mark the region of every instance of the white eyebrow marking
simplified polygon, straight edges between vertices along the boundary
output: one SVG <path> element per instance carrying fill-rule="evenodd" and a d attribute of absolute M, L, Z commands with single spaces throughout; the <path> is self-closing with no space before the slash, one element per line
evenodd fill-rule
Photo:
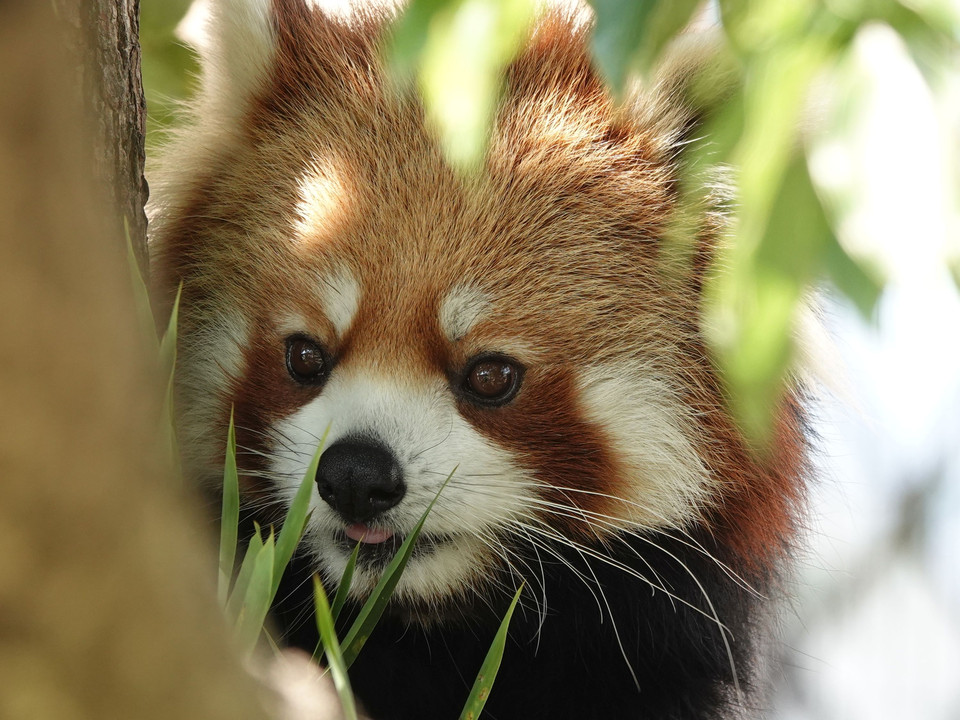
<path fill-rule="evenodd" d="M 453 288 L 441 302 L 438 315 L 441 330 L 450 342 L 455 342 L 461 340 L 492 306 L 488 295 L 479 289 L 461 285 Z"/>
<path fill-rule="evenodd" d="M 351 272 L 345 266 L 338 266 L 328 273 L 320 276 L 320 292 L 324 311 L 334 328 L 338 336 L 342 337 L 350 327 L 357 312 L 361 295 L 361 287 Z"/>
<path fill-rule="evenodd" d="M 295 211 L 294 223 L 295 241 L 302 244 L 309 244 L 315 241 L 315 236 L 323 234 L 337 216 L 344 211 L 346 190 L 335 158 L 327 158 L 313 157 L 308 168 L 298 180 L 298 190 L 299 196 Z"/>

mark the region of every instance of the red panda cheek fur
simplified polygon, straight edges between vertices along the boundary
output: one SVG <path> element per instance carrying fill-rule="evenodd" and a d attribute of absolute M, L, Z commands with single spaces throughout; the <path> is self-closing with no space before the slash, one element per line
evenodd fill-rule
<path fill-rule="evenodd" d="M 683 264 L 662 239 L 677 220 L 683 147 L 696 121 L 673 76 L 619 104 L 607 92 L 589 60 L 589 14 L 573 1 L 545 11 L 522 54 L 509 67 L 484 169 L 465 179 L 446 165 L 417 98 L 389 85 L 376 51 L 393 11 L 356 2 L 352 15 L 328 15 L 316 0 L 211 0 L 209 38 L 201 49 L 205 81 L 190 126 L 177 136 L 155 181 L 151 237 L 157 298 L 168 306 L 182 282 L 177 392 L 185 467 L 199 483 L 215 483 L 231 408 L 238 428 L 245 503 L 253 520 L 272 522 L 284 504 L 270 463 L 283 423 L 324 401 L 325 386 L 296 383 L 287 370 L 284 348 L 290 334 L 308 334 L 329 352 L 340 402 L 349 402 L 355 378 L 396 383 L 399 397 L 430 389 L 405 407 L 445 410 L 498 453 L 505 474 L 488 487 L 471 485 L 493 508 L 505 485 L 530 505 L 477 540 L 462 586 L 446 594 L 408 593 L 395 601 L 351 670 L 353 686 L 375 720 L 455 718 L 509 598 L 522 579 L 528 585 L 487 710 L 496 718 L 743 718 L 762 708 L 758 654 L 779 586 L 802 503 L 807 466 L 802 393 L 790 388 L 782 401 L 769 457 L 753 453 L 726 409 L 724 388 L 710 361 L 699 327 L 702 286 L 723 231 L 722 191 L 705 187 Z M 525 372 L 516 398 L 496 408 L 473 401 L 460 383 L 471 360 L 490 351 L 511 357 Z M 274 612 L 288 642 L 313 650 L 317 637 L 303 616 L 316 559 L 298 555 Z M 425 549 L 411 564 L 429 576 L 432 551 Z M 461 482 L 479 484 L 483 469 Z M 452 491 L 441 503 L 469 496 Z"/>
<path fill-rule="evenodd" d="M 547 504 L 568 510 L 550 519 L 558 530 L 572 537 L 595 539 L 600 532 L 589 517 L 615 517 L 619 514 L 615 499 L 620 485 L 630 481 L 609 450 L 611 444 L 603 429 L 585 421 L 578 405 L 578 393 L 572 374 L 556 368 L 538 378 L 524 377 L 523 396 L 516 403 L 493 410 L 462 403 L 461 413 L 482 432 L 501 446 L 510 449 L 524 466 L 532 468 L 542 489 L 538 492 Z"/>

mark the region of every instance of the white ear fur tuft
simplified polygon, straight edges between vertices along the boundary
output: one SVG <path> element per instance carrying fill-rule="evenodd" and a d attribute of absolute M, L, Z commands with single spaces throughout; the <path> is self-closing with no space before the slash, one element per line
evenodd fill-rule
<path fill-rule="evenodd" d="M 250 100 L 265 81 L 274 57 L 276 41 L 273 23 L 272 0 L 195 0 L 188 13 L 178 28 L 178 36 L 196 48 L 201 58 L 202 76 L 200 111 L 203 116 L 217 118 L 228 126 L 234 126 L 246 108 Z"/>

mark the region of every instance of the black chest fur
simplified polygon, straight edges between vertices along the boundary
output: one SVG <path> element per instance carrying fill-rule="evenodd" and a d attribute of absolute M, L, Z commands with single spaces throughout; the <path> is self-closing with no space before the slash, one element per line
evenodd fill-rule
<path fill-rule="evenodd" d="M 678 539 L 656 534 L 621 539 L 601 550 L 609 562 L 566 548 L 540 549 L 526 589 L 512 620 L 506 652 L 483 716 L 494 720 L 636 718 L 688 720 L 729 717 L 736 707 L 757 701 L 753 692 L 753 640 L 760 594 L 766 592 L 770 579 L 736 577 L 706 534 Z M 350 672 L 353 689 L 375 720 L 453 720 L 458 717 L 509 599 L 505 589 L 500 595 L 450 613 L 428 630 L 387 614 L 373 633 Z M 300 560 L 282 587 L 276 614 L 289 643 L 312 650 L 317 640 L 314 625 L 307 613 L 308 564 Z"/>

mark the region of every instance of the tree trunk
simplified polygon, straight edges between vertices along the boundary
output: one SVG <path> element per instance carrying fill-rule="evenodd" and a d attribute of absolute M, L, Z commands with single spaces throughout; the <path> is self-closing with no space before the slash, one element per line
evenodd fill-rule
<path fill-rule="evenodd" d="M 266 717 L 259 688 L 239 666 L 215 601 L 215 561 L 210 544 L 182 502 L 160 445 L 159 379 L 155 377 L 155 359 L 141 344 L 118 216 L 127 215 L 142 253 L 141 101 L 136 99 L 135 11 L 116 0 L 59 4 L 37 0 L 6 0 L 0 4 L 0 254 L 0 648 L 0 717 L 36 720 L 260 720 Z M 119 26 L 98 43 L 84 42 L 91 18 Z M 100 59 L 75 71 L 70 52 L 94 47 Z M 98 122 L 88 125 L 84 105 L 96 107 Z M 122 192 L 104 196 L 97 176 Z M 102 84 L 103 94 L 90 97 L 90 84 Z"/>
<path fill-rule="evenodd" d="M 96 179 L 110 189 L 119 212 L 116 220 L 121 231 L 126 226 L 142 271 L 147 273 L 146 216 L 144 211 L 148 190 L 144 175 L 144 149 L 146 108 L 142 84 L 139 38 L 139 0 L 53 0 L 56 11 L 70 29 L 65 41 L 74 57 L 76 87 L 81 89 L 89 117 L 95 118 L 94 141 L 90 160 Z"/>

